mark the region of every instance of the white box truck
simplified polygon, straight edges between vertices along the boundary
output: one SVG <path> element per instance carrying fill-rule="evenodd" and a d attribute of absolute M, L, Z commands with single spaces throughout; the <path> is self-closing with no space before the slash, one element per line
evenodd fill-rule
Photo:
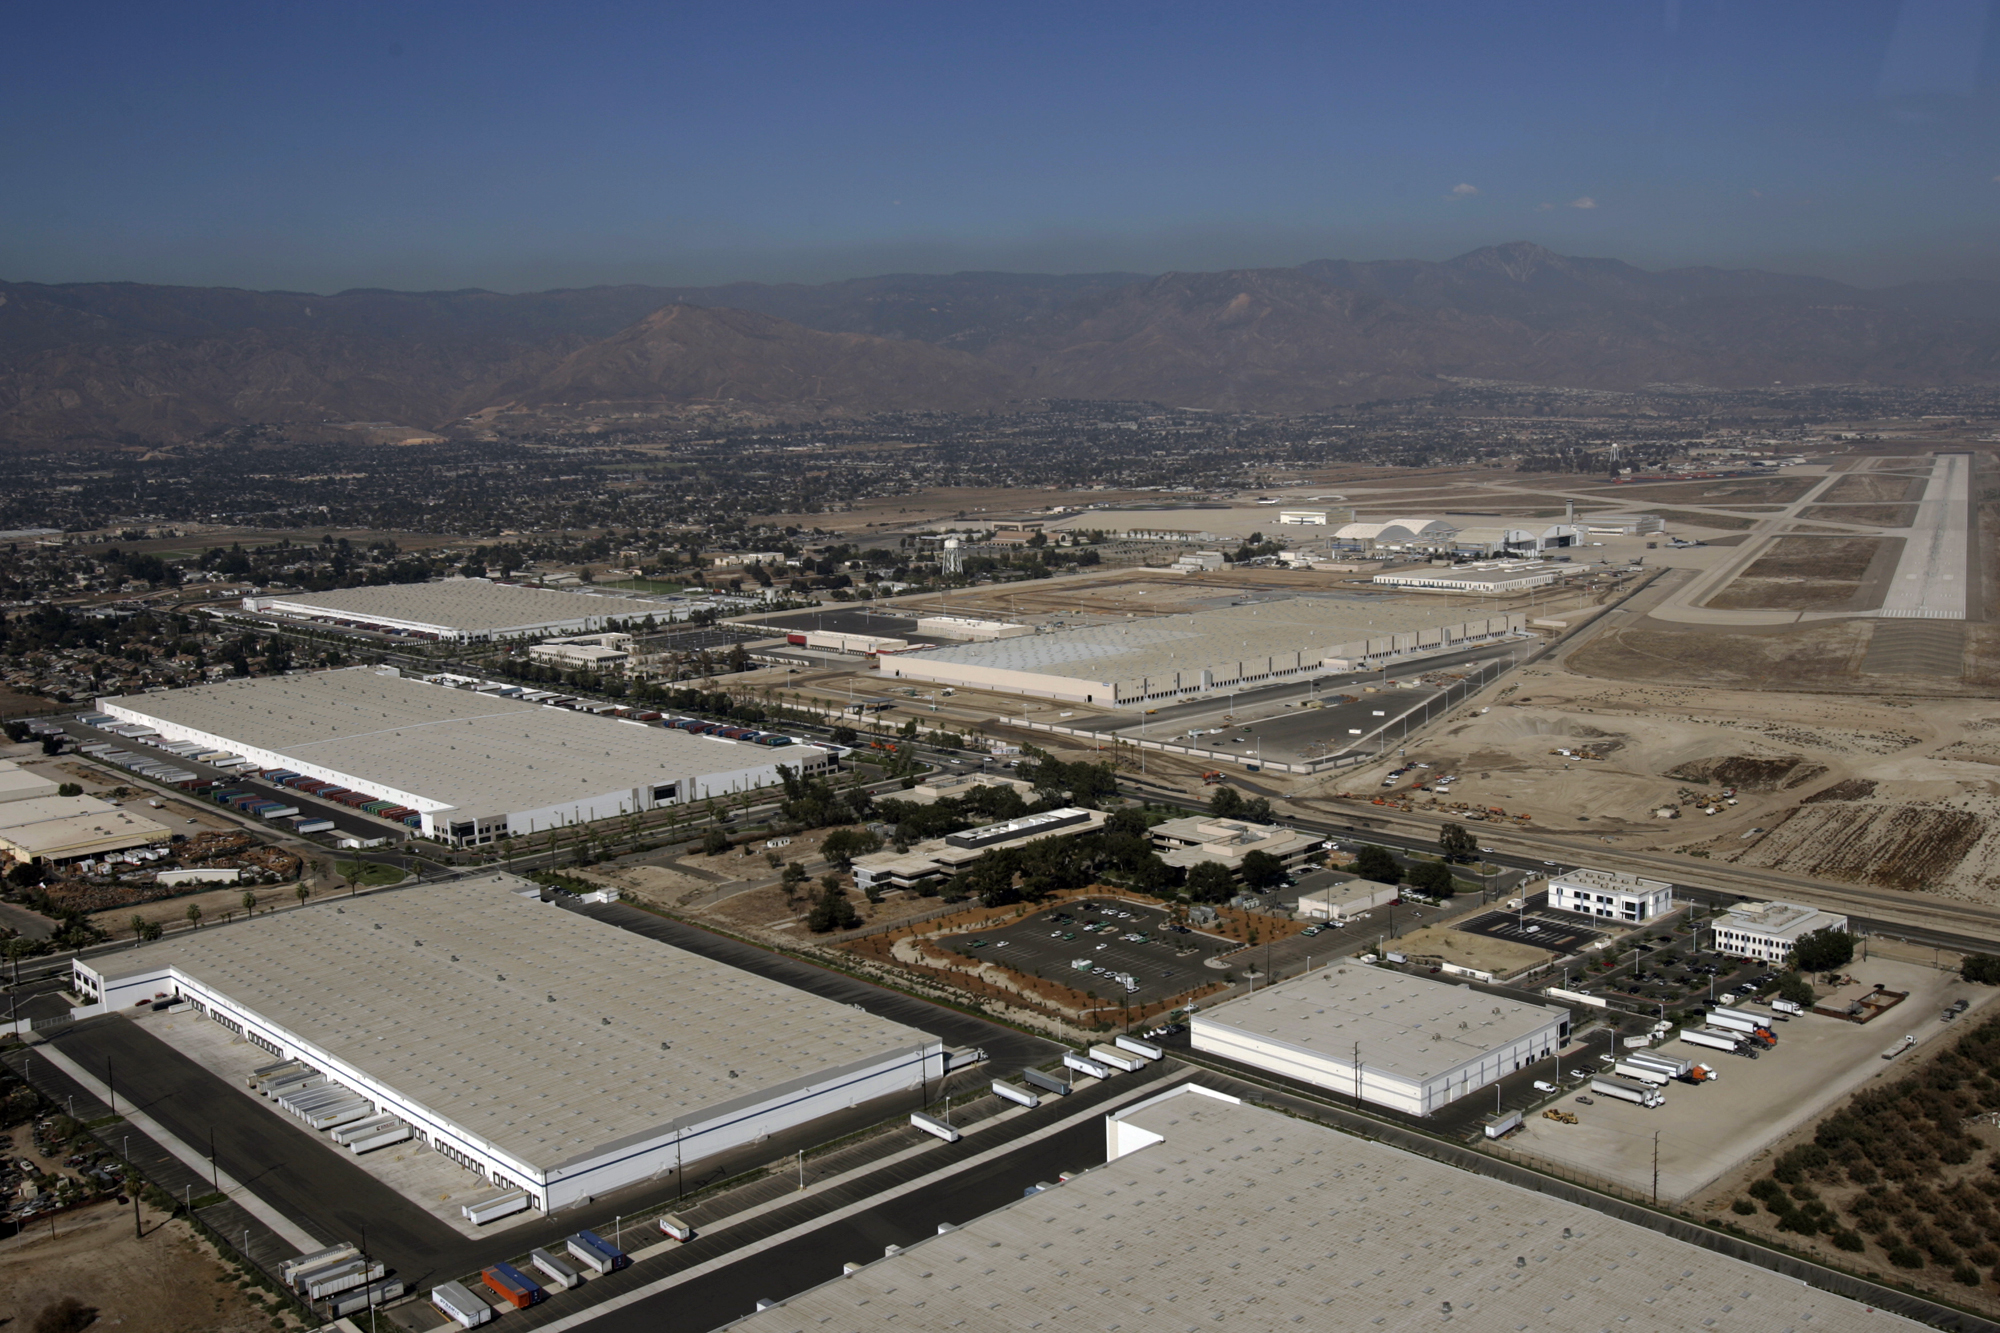
<path fill-rule="evenodd" d="M 1613 1073 L 1617 1076 L 1661 1088 L 1672 1076 L 1665 1071 L 1634 1063 L 1628 1060 L 1620 1060 L 1613 1065 Z"/>

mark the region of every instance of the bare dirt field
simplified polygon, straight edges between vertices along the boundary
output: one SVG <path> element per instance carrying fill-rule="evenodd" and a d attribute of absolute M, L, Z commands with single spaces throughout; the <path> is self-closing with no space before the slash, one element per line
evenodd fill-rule
<path fill-rule="evenodd" d="M 1783 627 L 1771 632 L 1609 626 L 1568 657 L 1569 666 L 1580 674 L 1612 680 L 1662 684 L 1723 685 L 1741 688 L 1817 688 L 1854 682 L 1870 638 L 1869 623 L 1856 620 Z"/>
<path fill-rule="evenodd" d="M 1666 522 L 1680 529 L 1692 527 L 1724 531 L 1744 530 L 1753 526 L 1754 520 L 1725 514 L 1715 514 L 1693 511 L 1660 509 L 1654 511 Z"/>
<path fill-rule="evenodd" d="M 1865 575 L 1884 549 L 1884 538 L 1788 536 L 1779 539 L 1705 605 L 1715 609 L 1758 608 L 1811 610 L 1845 609 L 1862 589 Z"/>
<path fill-rule="evenodd" d="M 1918 507 L 1907 504 L 1814 504 L 1801 511 L 1802 518 L 1834 522 L 1874 525 L 1884 527 L 1908 527 L 1915 519 Z"/>
<path fill-rule="evenodd" d="M 1704 481 L 1628 484 L 1615 488 L 1620 503 L 1660 501 L 1720 505 L 1784 504 L 1795 501 L 1807 493 L 1820 477 L 1792 476 Z"/>
<path fill-rule="evenodd" d="M 1841 478 L 1819 497 L 1820 504 L 1873 504 L 1896 505 L 1921 495 L 1923 486 L 1922 472 L 1857 471 Z"/>
<path fill-rule="evenodd" d="M 1643 657 L 1606 632 L 1618 661 L 1660 668 L 1611 679 L 1580 675 L 1546 663 L 1524 669 L 1487 714 L 1462 714 L 1409 746 L 1406 758 L 1458 775 L 1449 802 L 1531 815 L 1536 826 L 1625 847 L 1675 851 L 1980 903 L 2000 903 L 2000 763 L 2000 722 L 1982 697 L 1902 699 L 1877 693 L 1806 693 L 1788 690 L 1816 659 L 1797 651 L 1802 634 L 1649 635 L 1639 642 L 1707 640 L 1715 656 Z M 1820 653 L 1850 660 L 1867 640 L 1868 622 L 1837 622 L 1804 631 Z M 1315 787 L 1373 797 L 1396 756 L 1325 777 Z M 1774 644 L 1792 651 L 1763 654 L 1754 677 L 1743 660 Z M 1581 747 L 1603 758 L 1577 759 Z"/>
<path fill-rule="evenodd" d="M 135 1238 L 131 1208 L 108 1203 L 58 1217 L 56 1238 L 50 1240 L 46 1225 L 0 1246 L 0 1326 L 27 1333 L 44 1307 L 69 1296 L 98 1311 L 92 1328 L 129 1333 L 269 1333 L 275 1324 L 271 1308 L 257 1302 L 276 1298 L 249 1295 L 235 1277 L 184 1224 L 143 1208 L 144 1239 Z M 301 1327 L 288 1318 L 279 1327 Z"/>

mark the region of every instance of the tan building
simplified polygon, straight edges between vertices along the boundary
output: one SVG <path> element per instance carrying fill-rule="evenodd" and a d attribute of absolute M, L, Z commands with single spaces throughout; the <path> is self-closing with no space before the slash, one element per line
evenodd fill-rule
<path fill-rule="evenodd" d="M 976 788 L 1004 787 L 1013 790 L 1025 799 L 1032 797 L 1034 785 L 1022 780 L 989 773 L 973 773 L 964 775 L 940 777 L 898 794 L 892 794 L 883 799 L 903 800 L 918 804 L 931 804 L 941 799 L 961 797 Z"/>
<path fill-rule="evenodd" d="M 171 836 L 167 828 L 153 820 L 90 798 L 77 797 L 13 803 L 0 809 L 10 811 L 26 805 L 71 807 L 68 812 L 30 822 L 13 823 L 0 829 L 0 850 L 19 860 L 67 861 L 134 848 L 168 843 Z"/>
<path fill-rule="evenodd" d="M 855 858 L 853 871 L 857 887 L 863 889 L 915 888 L 926 882 L 949 878 L 991 851 L 1027 845 L 1050 838 L 1074 836 L 1102 829 L 1108 818 L 1103 812 L 1067 807 L 956 833 L 917 844 L 907 852 L 879 852 Z"/>
<path fill-rule="evenodd" d="M 28 771 L 9 761 L 0 761 L 0 804 L 13 803 L 29 799 L 52 798 L 58 794 L 60 784 Z"/>
<path fill-rule="evenodd" d="M 1259 850 L 1277 858 L 1289 872 L 1296 870 L 1325 845 L 1323 837 L 1275 825 L 1262 825 L 1239 820 L 1200 816 L 1173 819 L 1154 826 L 1149 833 L 1164 863 L 1186 871 L 1205 861 L 1221 863 L 1233 873 L 1239 873 L 1244 856 Z"/>

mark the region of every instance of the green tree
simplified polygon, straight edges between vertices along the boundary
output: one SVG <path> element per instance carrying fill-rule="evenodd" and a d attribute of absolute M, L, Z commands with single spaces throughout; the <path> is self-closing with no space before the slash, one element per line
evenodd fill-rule
<path fill-rule="evenodd" d="M 1234 818 L 1241 813 L 1244 803 L 1242 796 L 1236 789 L 1225 785 L 1218 785 L 1213 792 L 1209 804 L 1209 812 L 1212 816 L 1220 818 Z"/>
<path fill-rule="evenodd" d="M 1811 1007 L 1816 1001 L 1817 993 L 1812 985 L 1797 971 L 1789 971 L 1780 978 L 1777 989 L 1778 997 L 1807 1008 Z"/>
<path fill-rule="evenodd" d="M 1477 842 L 1473 834 L 1460 823 L 1453 823 L 1445 826 L 1440 830 L 1439 843 L 1441 852 L 1448 863 L 1472 860 L 1478 851 Z"/>
<path fill-rule="evenodd" d="M 1837 970 L 1851 963 L 1855 954 L 1854 937 L 1849 931 L 1828 927 L 1801 936 L 1793 945 L 1792 964 L 1800 972 L 1827 972 Z"/>
<path fill-rule="evenodd" d="M 1962 962 L 1961 975 L 1964 980 L 1975 983 L 1993 985 L 2000 984 L 2000 957 L 1980 954 L 1967 954 Z"/>
<path fill-rule="evenodd" d="M 82 789 L 79 783 L 72 782 L 59 784 L 58 796 L 63 797 L 77 797 L 82 795 Z"/>
<path fill-rule="evenodd" d="M 1362 878 L 1392 885 L 1401 881 L 1402 871 L 1395 857 L 1385 848 L 1371 844 L 1364 844 L 1356 848 L 1352 872 Z"/>
<path fill-rule="evenodd" d="M 710 856 L 721 855 L 731 848 L 731 840 L 725 832 L 718 827 L 711 827 L 704 833 L 701 848 L 703 853 Z"/>
<path fill-rule="evenodd" d="M 1201 861 L 1188 870 L 1186 887 L 1187 895 L 1192 901 L 1206 903 L 1226 902 L 1236 894 L 1237 888 L 1234 876 L 1226 866 L 1214 861 Z"/>
<path fill-rule="evenodd" d="M 843 872 L 851 872 L 854 858 L 879 850 L 882 844 L 880 836 L 866 828 L 840 828 L 827 835 L 822 844 L 822 853 L 829 862 Z"/>
<path fill-rule="evenodd" d="M 1440 862 L 1423 861 L 1412 865 L 1406 873 L 1405 878 L 1410 885 L 1429 896 L 1438 897 L 1448 897 L 1455 891 L 1455 882 L 1450 867 Z"/>
<path fill-rule="evenodd" d="M 1276 856 L 1261 850 L 1252 850 L 1244 855 L 1240 863 L 1239 872 L 1244 884 L 1253 889 L 1263 890 L 1275 887 L 1283 883 L 1287 877 L 1283 863 Z"/>
<path fill-rule="evenodd" d="M 198 927 L 203 914 L 199 904 L 189 903 L 186 908 L 185 915 L 191 927 Z"/>
<path fill-rule="evenodd" d="M 861 924 L 859 913 L 846 896 L 840 876 L 828 875 L 821 879 L 821 891 L 807 920 L 808 928 L 817 934 L 854 928 Z"/>
<path fill-rule="evenodd" d="M 240 901 L 242 908 L 248 913 L 254 911 L 257 901 L 254 892 L 247 890 L 242 893 Z"/>

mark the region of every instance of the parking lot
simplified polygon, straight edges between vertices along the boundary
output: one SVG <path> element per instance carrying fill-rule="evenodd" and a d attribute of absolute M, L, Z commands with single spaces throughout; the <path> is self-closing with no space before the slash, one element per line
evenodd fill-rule
<path fill-rule="evenodd" d="M 1575 953 L 1600 938 L 1599 932 L 1581 926 L 1576 919 L 1565 915 L 1531 910 L 1524 913 L 1504 910 L 1484 914 L 1458 924 L 1455 928 L 1470 933 L 1546 949 L 1559 956 Z"/>
<path fill-rule="evenodd" d="M 1223 979 L 1224 973 L 1205 966 L 1206 960 L 1242 946 L 1193 930 L 1183 933 L 1171 927 L 1165 910 L 1122 901 L 1091 899 L 1062 904 L 1001 927 L 942 937 L 939 943 L 982 962 L 999 963 L 1024 974 L 1059 981 L 1107 999 L 1129 998 L 1136 1005 L 1169 998 L 1204 983 Z M 1129 976 L 1137 988 L 1128 992 L 1123 976 Z"/>
<path fill-rule="evenodd" d="M 1910 992 L 1910 999 L 1872 1022 L 1862 1025 L 1810 1013 L 1773 1025 L 1779 1043 L 1755 1060 L 1677 1041 L 1660 1046 L 1660 1053 L 1711 1065 L 1720 1077 L 1712 1084 L 1667 1083 L 1664 1106 L 1652 1109 L 1587 1092 L 1577 1079 L 1606 1068 L 1602 1035 L 1564 1058 L 1559 1080 L 1566 1091 L 1528 1109 L 1525 1129 L 1508 1142 L 1528 1153 L 1650 1193 L 1657 1130 L 1660 1199 L 1687 1198 L 1872 1079 L 1904 1078 L 1936 1043 L 1954 1039 L 1994 997 L 1996 992 L 1920 964 L 1876 960 L 1856 963 L 1851 970 L 1862 982 Z M 1906 1034 L 1918 1037 L 1919 1048 L 1886 1062 L 1881 1054 Z M 1942 1007 L 1964 997 L 1973 1011 L 1951 1023 L 1940 1022 Z M 1576 1115 L 1577 1124 L 1564 1124 L 1540 1116 L 1545 1106 Z M 1553 1079 L 1547 1063 L 1536 1077 Z"/>

